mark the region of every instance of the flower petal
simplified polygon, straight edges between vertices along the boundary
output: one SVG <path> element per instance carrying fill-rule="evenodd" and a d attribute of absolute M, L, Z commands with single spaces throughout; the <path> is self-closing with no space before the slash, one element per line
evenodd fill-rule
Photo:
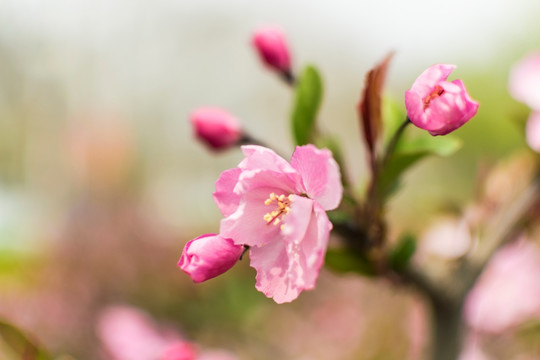
<path fill-rule="evenodd" d="M 315 200 L 326 210 L 331 210 L 336 208 L 340 204 L 343 191 L 338 163 L 333 159 L 332 154 L 328 149 L 317 149 L 314 145 L 297 146 L 290 161 L 292 166 L 300 175 L 306 192 L 309 197 Z"/>
<path fill-rule="evenodd" d="M 289 302 L 297 298 L 301 291 L 310 289 L 314 287 L 321 266 L 323 262 L 328 240 L 331 224 L 326 215 L 325 211 L 315 202 L 304 197 L 294 196 L 291 207 L 291 212 L 284 221 L 284 227 L 282 233 L 282 241 L 273 242 L 270 246 L 251 248 L 251 266 L 257 270 L 257 281 L 256 288 L 267 296 L 272 298 L 278 303 Z"/>
<path fill-rule="evenodd" d="M 451 72 L 457 67 L 451 64 L 437 64 L 428 68 L 420 74 L 413 84 L 410 90 L 411 91 L 418 94 L 420 97 L 424 98 L 430 94 L 433 90 L 434 86 L 441 82 L 446 81 Z"/>
<path fill-rule="evenodd" d="M 214 200 L 221 212 L 225 217 L 230 215 L 236 211 L 241 197 L 233 191 L 238 181 L 238 179 L 241 173 L 241 169 L 237 168 L 233 168 L 222 172 L 215 184 L 216 189 L 212 196 Z"/>
<path fill-rule="evenodd" d="M 277 172 L 294 173 L 296 172 L 287 161 L 278 155 L 272 150 L 261 146 L 253 145 L 247 145 L 240 147 L 246 157 L 238 166 L 241 170 L 250 170 L 259 169 L 272 170 Z"/>

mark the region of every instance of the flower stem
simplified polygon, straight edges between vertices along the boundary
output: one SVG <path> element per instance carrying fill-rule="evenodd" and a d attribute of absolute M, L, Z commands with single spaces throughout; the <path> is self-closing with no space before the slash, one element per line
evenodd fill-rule
<path fill-rule="evenodd" d="M 387 163 L 395 150 L 396 147 L 407 126 L 411 123 L 410 119 L 407 117 L 406 119 L 400 126 L 396 131 L 393 136 L 390 140 L 385 150 L 381 163 L 382 166 Z"/>

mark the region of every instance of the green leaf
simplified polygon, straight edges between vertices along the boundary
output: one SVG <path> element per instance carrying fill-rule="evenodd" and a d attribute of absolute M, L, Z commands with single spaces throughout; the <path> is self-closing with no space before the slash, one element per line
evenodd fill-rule
<path fill-rule="evenodd" d="M 402 236 L 395 247 L 391 251 L 389 255 L 388 261 L 391 268 L 395 270 L 399 271 L 405 268 L 416 250 L 416 240 L 411 234 L 407 234 Z"/>
<path fill-rule="evenodd" d="M 321 78 L 315 67 L 308 65 L 303 71 L 297 85 L 296 90 L 295 101 L 291 119 L 292 123 L 292 128 L 294 139 L 297 145 L 304 145 L 313 142 L 317 114 L 322 98 L 323 90 L 323 86 Z"/>
<path fill-rule="evenodd" d="M 450 136 L 440 137 L 436 137 L 426 134 L 422 136 L 414 139 L 406 139 L 402 138 L 397 145 L 394 152 L 382 169 L 378 185 L 378 197 L 385 198 L 392 194 L 398 187 L 404 172 L 418 161 L 429 155 L 449 156 L 459 150 L 462 144 L 460 140 Z"/>
<path fill-rule="evenodd" d="M 18 358 L 32 360 L 52 360 L 53 358 L 45 351 L 37 346 L 29 340 L 27 336 L 22 333 L 19 329 L 8 323 L 0 321 L 0 339 Z"/>
<path fill-rule="evenodd" d="M 325 258 L 325 265 L 329 268 L 337 272 L 344 273 L 354 272 L 366 276 L 375 276 L 375 270 L 371 262 L 365 257 L 360 254 L 347 249 L 328 249 Z"/>

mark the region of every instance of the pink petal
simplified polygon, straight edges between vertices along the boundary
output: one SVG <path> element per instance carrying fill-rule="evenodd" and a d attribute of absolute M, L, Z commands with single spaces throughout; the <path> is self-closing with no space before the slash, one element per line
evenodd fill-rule
<path fill-rule="evenodd" d="M 294 195 L 289 216 L 285 218 L 281 241 L 274 242 L 269 246 L 260 247 L 251 249 L 251 266 L 257 270 L 257 281 L 256 288 L 267 296 L 272 298 L 278 303 L 289 302 L 297 298 L 301 291 L 314 288 L 319 271 L 324 259 L 331 224 L 322 208 L 310 199 Z"/>
<path fill-rule="evenodd" d="M 510 71 L 509 86 L 509 92 L 514 98 L 525 103 L 534 110 L 540 110 L 540 53 L 536 52 L 529 55 L 514 65 Z"/>
<path fill-rule="evenodd" d="M 451 64 L 437 64 L 428 68 L 420 74 L 413 84 L 410 90 L 411 91 L 420 95 L 421 98 L 428 96 L 431 92 L 434 86 L 438 84 L 439 82 L 446 81 L 451 72 L 457 67 Z"/>
<path fill-rule="evenodd" d="M 214 200 L 221 212 L 225 217 L 230 215 L 236 211 L 241 197 L 233 191 L 238 181 L 238 179 L 242 171 L 238 168 L 234 168 L 222 172 L 215 184 L 216 189 L 213 195 Z"/>
<path fill-rule="evenodd" d="M 341 202 L 343 190 L 338 163 L 333 159 L 331 151 L 324 149 L 317 149 L 314 145 L 297 146 L 291 158 L 291 165 L 300 175 L 307 195 L 318 202 L 325 210 L 331 210 L 337 208 Z"/>
<path fill-rule="evenodd" d="M 465 317 L 469 325 L 477 330 L 495 333 L 500 333 L 529 319 L 540 315 L 540 280 L 538 276 L 540 272 L 540 251 L 535 244 L 529 241 L 521 240 L 505 246 L 496 253 L 482 274 L 479 280 L 467 297 L 465 305 Z"/>
<path fill-rule="evenodd" d="M 241 170 L 252 170 L 257 169 L 272 170 L 277 172 L 294 173 L 296 172 L 289 163 L 270 149 L 261 146 L 253 145 L 246 145 L 241 147 L 243 152 L 246 157 L 238 166 Z"/>

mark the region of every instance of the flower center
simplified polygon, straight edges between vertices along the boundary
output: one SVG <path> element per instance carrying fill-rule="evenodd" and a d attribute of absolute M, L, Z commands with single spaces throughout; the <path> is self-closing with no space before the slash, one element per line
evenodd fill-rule
<path fill-rule="evenodd" d="M 278 196 L 274 193 L 270 193 L 269 198 L 264 201 L 266 206 L 272 205 L 276 206 L 276 209 L 272 211 L 265 214 L 263 218 L 267 225 L 273 224 L 274 225 L 278 225 L 281 221 L 282 215 L 290 213 L 290 205 L 293 199 L 293 195 L 284 196 L 283 194 Z"/>
<path fill-rule="evenodd" d="M 440 85 L 436 85 L 434 89 L 424 100 L 424 110 L 428 107 L 430 102 L 434 99 L 442 95 L 445 91 Z"/>

